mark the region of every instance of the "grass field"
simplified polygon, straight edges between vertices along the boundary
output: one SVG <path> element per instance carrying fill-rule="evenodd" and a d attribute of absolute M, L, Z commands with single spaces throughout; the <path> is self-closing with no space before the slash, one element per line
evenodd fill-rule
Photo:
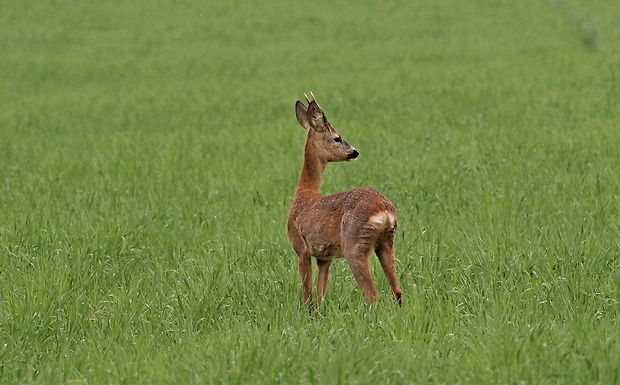
<path fill-rule="evenodd" d="M 483 1 L 302 2 L 96 1 L 3 1 L 0 20 L 0 384 L 48 384 L 620 384 L 620 4 L 609 0 Z M 368 185 L 387 195 L 398 208 L 400 225 L 396 242 L 397 270 L 403 290 L 404 308 L 395 306 L 376 258 L 372 262 L 381 300 L 369 308 L 343 260 L 333 265 L 325 300 L 320 310 L 310 316 L 302 304 L 296 257 L 286 237 L 286 218 L 301 167 L 304 133 L 295 120 L 294 102 L 312 90 L 336 128 L 361 154 L 357 163 L 329 165 L 321 192 L 331 193 Z"/>

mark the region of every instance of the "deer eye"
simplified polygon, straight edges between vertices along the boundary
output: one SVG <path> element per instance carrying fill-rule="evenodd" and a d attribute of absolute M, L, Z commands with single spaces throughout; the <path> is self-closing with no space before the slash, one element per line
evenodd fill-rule
<path fill-rule="evenodd" d="M 336 143 L 341 143 L 342 141 L 341 137 L 335 137 L 334 140 Z"/>

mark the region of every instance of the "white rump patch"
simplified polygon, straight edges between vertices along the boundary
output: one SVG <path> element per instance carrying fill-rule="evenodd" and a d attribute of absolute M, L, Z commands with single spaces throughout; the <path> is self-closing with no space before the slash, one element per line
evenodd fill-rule
<path fill-rule="evenodd" d="M 396 219 L 395 215 L 392 213 L 387 211 L 383 211 L 369 217 L 368 223 L 375 227 L 384 229 L 389 227 L 393 227 L 395 225 Z"/>

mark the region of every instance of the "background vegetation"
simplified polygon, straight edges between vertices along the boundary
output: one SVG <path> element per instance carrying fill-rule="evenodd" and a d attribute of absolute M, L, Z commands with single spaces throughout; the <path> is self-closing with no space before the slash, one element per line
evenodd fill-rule
<path fill-rule="evenodd" d="M 620 384 L 620 204 L 619 200 L 620 8 L 617 2 L 600 0 L 355 2 L 104 1 L 4 0 L 0 20 L 0 383 L 96 384 L 401 383 Z M 385 193 L 398 207 L 397 268 L 406 303 L 402 310 L 392 304 L 385 279 L 374 264 L 381 301 L 370 309 L 344 263 L 335 263 L 323 308 L 311 317 L 301 304 L 296 259 L 286 236 L 285 221 L 301 165 L 304 133 L 294 120 L 294 102 L 313 90 L 337 130 L 362 153 L 357 163 L 328 166 L 323 193 L 370 185 Z"/>

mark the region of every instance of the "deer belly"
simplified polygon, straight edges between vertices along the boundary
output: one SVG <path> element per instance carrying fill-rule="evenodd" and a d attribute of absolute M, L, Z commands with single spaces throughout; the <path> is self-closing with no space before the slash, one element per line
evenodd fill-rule
<path fill-rule="evenodd" d="M 312 249 L 312 253 L 311 255 L 318 259 L 327 259 L 342 258 L 342 254 L 341 249 L 338 245 L 330 244 L 323 244 L 319 245 L 315 245 Z"/>

